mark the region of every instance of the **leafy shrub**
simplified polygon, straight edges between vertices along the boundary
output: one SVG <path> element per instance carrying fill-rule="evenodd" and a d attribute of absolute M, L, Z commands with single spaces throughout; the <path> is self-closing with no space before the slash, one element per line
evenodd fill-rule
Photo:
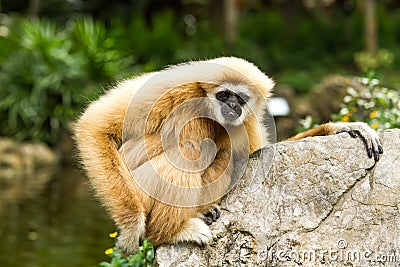
<path fill-rule="evenodd" d="M 166 12 L 153 17 L 151 21 L 151 26 L 147 25 L 144 16 L 133 16 L 129 24 L 125 25 L 117 22 L 113 27 L 123 29 L 121 40 L 121 47 L 125 52 L 125 53 L 137 55 L 137 59 L 144 67 L 144 71 L 152 71 L 170 64 L 176 63 L 176 54 L 179 49 L 184 46 L 183 41 L 183 27 L 178 26 L 184 26 L 177 23 L 173 13 L 169 12 Z"/>
<path fill-rule="evenodd" d="M 381 129 L 381 130 L 400 127 L 400 92 L 396 90 L 392 90 L 380 85 L 380 81 L 372 74 L 368 77 L 364 78 L 359 78 L 360 82 L 363 86 L 347 88 L 347 94 L 344 98 L 339 113 L 332 115 L 332 121 L 352 122 L 361 121 L 367 123 L 374 129 Z M 304 119 L 299 121 L 300 127 L 296 130 L 300 132 L 309 129 L 314 128 L 319 122 L 314 120 L 311 116 L 308 116 Z"/>
<path fill-rule="evenodd" d="M 110 81 L 116 78 L 122 78 L 125 76 L 124 71 L 132 65 L 134 61 L 133 55 L 126 55 L 119 45 L 118 43 L 123 38 L 113 30 L 108 31 L 102 22 L 94 22 L 91 16 L 70 21 L 67 30 L 68 34 L 71 36 L 72 42 L 71 53 L 78 56 L 83 60 L 83 73 L 87 75 L 88 80 L 98 82 Z"/>
<path fill-rule="evenodd" d="M 20 27 L 20 36 L 18 40 L 18 47 L 1 66 L 0 79 L 0 127 L 2 135 L 12 136 L 20 140 L 33 139 L 45 140 L 52 144 L 55 140 L 57 133 L 62 124 L 66 123 L 66 118 L 70 118 L 74 113 L 73 105 L 79 100 L 79 88 L 77 82 L 82 69 L 79 59 L 68 53 L 71 47 L 71 43 L 65 32 L 59 32 L 53 23 L 42 21 L 24 21 Z"/>
<path fill-rule="evenodd" d="M 58 29 L 54 23 L 44 20 L 21 20 L 13 30 L 18 33 L 12 41 L 16 44 L 13 52 L 2 62 L 0 70 L 0 135 L 11 136 L 19 140 L 41 140 L 53 145 L 56 141 L 58 133 L 61 127 L 67 127 L 67 122 L 76 115 L 82 105 L 97 94 L 101 89 L 100 83 L 111 81 L 112 78 L 117 77 L 121 68 L 125 68 L 132 63 L 132 57 L 125 57 L 113 48 L 115 43 L 108 35 L 104 27 L 100 23 L 95 23 L 90 19 L 79 19 L 71 22 L 68 29 Z"/>
<path fill-rule="evenodd" d="M 98 265 L 101 267 L 149 267 L 153 266 L 154 254 L 154 249 L 152 244 L 146 240 L 144 240 L 142 246 L 140 246 L 138 251 L 136 254 L 126 257 L 121 254 L 116 247 L 105 250 L 105 254 L 111 258 L 111 262 L 102 262 Z M 113 238 L 117 237 L 117 232 L 108 235 Z"/>
<path fill-rule="evenodd" d="M 355 53 L 354 58 L 354 60 L 358 68 L 365 73 L 367 73 L 372 70 L 373 71 L 374 71 L 379 68 L 384 68 L 390 66 L 394 61 L 394 55 L 389 50 L 385 49 L 379 49 L 376 55 L 372 55 L 369 53 L 365 51 Z"/>
<path fill-rule="evenodd" d="M 380 86 L 379 80 L 372 77 L 361 78 L 361 83 L 367 87 L 355 88 L 349 87 L 347 90 L 347 94 L 344 98 L 342 107 L 338 114 L 335 114 L 331 117 L 335 120 L 339 120 L 344 122 L 353 121 L 362 121 L 368 123 L 373 129 L 379 129 L 400 128 L 400 92 L 395 90 L 391 90 L 385 87 Z"/>

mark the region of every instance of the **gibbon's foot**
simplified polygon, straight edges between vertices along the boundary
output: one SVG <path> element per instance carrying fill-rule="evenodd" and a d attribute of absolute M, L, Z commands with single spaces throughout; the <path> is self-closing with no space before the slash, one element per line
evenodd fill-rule
<path fill-rule="evenodd" d="M 140 240 L 136 240 L 128 237 L 125 235 L 121 235 L 121 233 L 117 239 L 116 245 L 120 253 L 121 252 L 124 256 L 128 256 L 136 253 L 138 250 L 140 242 Z"/>
<path fill-rule="evenodd" d="M 186 224 L 184 229 L 183 229 L 177 234 L 173 240 L 175 242 L 194 242 L 200 245 L 204 245 L 210 242 L 212 238 L 212 234 L 209 228 L 204 222 L 202 219 L 198 218 L 191 218 Z"/>
<path fill-rule="evenodd" d="M 212 207 L 213 208 L 207 211 L 202 215 L 204 215 L 203 219 L 204 221 L 207 225 L 211 225 L 212 223 L 217 221 L 217 219 L 221 216 L 221 212 L 218 206 L 216 205 Z"/>
<path fill-rule="evenodd" d="M 347 132 L 350 136 L 354 138 L 359 137 L 364 143 L 367 150 L 367 154 L 369 158 L 374 157 L 374 160 L 377 161 L 379 160 L 379 154 L 383 154 L 383 149 L 378 136 L 377 132 L 371 128 L 366 123 L 360 122 L 347 122 L 349 123 L 341 122 L 335 123 L 329 123 L 335 133 Z"/>
<path fill-rule="evenodd" d="M 135 223 L 129 226 L 125 226 L 124 228 L 120 227 L 120 232 L 118 235 L 116 245 L 121 253 L 126 256 L 131 255 L 136 253 L 138 249 L 144 238 L 145 230 L 145 222 L 146 218 L 142 213 L 135 221 Z"/>

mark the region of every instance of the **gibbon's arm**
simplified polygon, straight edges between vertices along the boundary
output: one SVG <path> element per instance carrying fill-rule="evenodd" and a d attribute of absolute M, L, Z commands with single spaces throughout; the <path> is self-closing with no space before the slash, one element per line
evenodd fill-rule
<path fill-rule="evenodd" d="M 75 137 L 80 155 L 93 187 L 114 220 L 119 226 L 123 225 L 133 235 L 129 237 L 120 236 L 125 244 L 132 247 L 137 247 L 137 242 L 144 235 L 145 229 L 145 218 L 144 214 L 145 208 L 140 200 L 140 195 L 132 193 L 137 191 L 131 177 L 130 173 L 119 154 L 118 150 L 122 142 L 122 135 L 124 119 L 126 110 L 133 96 L 134 92 L 126 87 L 112 90 L 90 105 L 79 119 L 75 125 Z"/>
<path fill-rule="evenodd" d="M 352 138 L 359 137 L 364 143 L 367 150 L 368 157 L 372 158 L 373 155 L 375 161 L 379 161 L 379 154 L 383 154 L 383 149 L 381 144 L 377 133 L 365 123 L 361 122 L 350 122 L 346 123 L 342 122 L 333 122 L 320 125 L 315 128 L 298 134 L 284 141 L 300 140 L 298 139 L 314 136 L 318 136 L 331 135 L 340 133 L 345 132 L 349 133 Z"/>
<path fill-rule="evenodd" d="M 162 142 L 160 134 L 148 134 L 143 137 L 136 139 L 129 139 L 123 143 L 119 151 L 120 155 L 125 161 L 129 169 L 129 170 L 133 170 L 137 168 L 143 164 L 147 161 L 162 153 L 163 149 Z"/>

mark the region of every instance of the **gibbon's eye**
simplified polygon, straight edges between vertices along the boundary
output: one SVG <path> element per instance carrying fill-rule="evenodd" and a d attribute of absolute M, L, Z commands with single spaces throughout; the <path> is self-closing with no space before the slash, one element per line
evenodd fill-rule
<path fill-rule="evenodd" d="M 216 98 L 220 101 L 224 102 L 225 101 L 230 97 L 231 93 L 228 91 L 221 91 L 217 93 L 216 94 Z"/>
<path fill-rule="evenodd" d="M 242 105 L 248 102 L 249 98 L 249 96 L 243 93 L 239 93 L 237 96 L 238 102 Z"/>

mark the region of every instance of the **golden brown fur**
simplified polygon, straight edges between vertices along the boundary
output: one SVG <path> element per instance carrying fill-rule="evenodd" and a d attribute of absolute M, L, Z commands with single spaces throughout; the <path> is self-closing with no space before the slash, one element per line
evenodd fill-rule
<path fill-rule="evenodd" d="M 118 245 L 125 253 L 131 253 L 136 250 L 141 239 L 146 237 L 155 245 L 167 242 L 192 241 L 202 244 L 207 243 L 212 237 L 208 226 L 204 223 L 202 213 L 208 210 L 227 190 L 231 182 L 235 158 L 246 156 L 263 147 L 267 142 L 266 129 L 261 123 L 266 101 L 270 96 L 273 82 L 257 68 L 247 61 L 236 58 L 219 58 L 211 60 L 188 63 L 172 67 L 160 72 L 147 74 L 123 82 L 89 106 L 76 123 L 75 134 L 82 161 L 95 190 L 120 229 Z M 238 126 L 223 126 L 218 120 L 203 117 L 201 112 L 212 112 L 215 107 L 207 104 L 190 104 L 192 100 L 211 97 L 220 86 L 244 86 L 250 95 L 249 107 Z M 334 128 L 332 124 L 296 137 L 294 139 L 321 134 L 330 134 L 338 132 L 343 128 Z M 213 150 L 205 147 L 201 140 L 211 139 L 215 145 Z M 168 161 L 172 158 L 183 165 L 176 167 Z M 162 181 L 191 189 L 187 191 L 167 184 Z M 147 193 L 143 188 L 157 193 L 155 196 Z M 201 168 L 205 161 L 209 163 L 207 168 Z M 240 125 L 244 126 L 245 131 L 240 131 Z M 157 180 L 158 175 L 165 180 Z M 199 171 L 187 171 L 195 168 Z"/>
<path fill-rule="evenodd" d="M 125 252 L 130 253 L 136 250 L 140 239 L 146 237 L 156 245 L 166 242 L 191 241 L 206 243 L 212 237 L 208 227 L 201 219 L 201 213 L 205 211 L 216 201 L 215 196 L 222 196 L 231 183 L 232 161 L 232 153 L 245 148 L 243 144 L 251 140 L 247 149 L 246 156 L 265 145 L 265 132 L 258 122 L 261 118 L 264 101 L 269 95 L 273 85 L 272 81 L 250 63 L 237 58 L 221 58 L 203 62 L 195 62 L 170 68 L 163 72 L 168 72 L 161 82 L 154 82 L 148 94 L 137 101 L 141 103 L 134 112 L 128 112 L 130 103 L 141 87 L 152 82 L 152 78 L 157 78 L 157 73 L 147 74 L 122 83 L 88 107 L 77 123 L 75 129 L 76 140 L 84 166 L 98 195 L 121 230 L 118 243 Z M 205 97 L 223 82 L 247 84 L 253 95 L 257 114 L 250 113 L 245 119 L 244 124 L 248 137 L 233 129 L 229 137 L 224 127 L 215 121 L 207 118 L 196 118 L 185 124 L 179 133 L 178 147 L 161 147 L 161 128 L 165 127 L 173 133 L 176 120 L 181 120 L 180 116 L 171 120 L 168 126 L 167 118 L 175 108 L 188 100 Z M 208 184 L 213 185 L 200 190 L 192 190 L 188 196 L 184 192 L 171 190 L 167 188 L 158 188 L 160 195 L 155 199 L 144 192 L 131 177 L 130 170 L 135 170 L 138 175 L 148 175 L 150 165 L 167 181 L 175 185 L 190 187 L 200 187 Z M 214 141 L 217 152 L 209 167 L 199 172 L 188 172 L 167 164 L 167 152 L 180 154 L 194 162 L 201 157 L 201 141 L 207 138 Z M 156 199 L 180 198 L 181 206 L 169 205 Z M 188 114 L 199 107 L 184 107 L 180 114 Z M 136 126 L 146 119 L 144 134 Z M 147 118 L 141 118 L 140 114 L 145 114 L 150 104 L 152 108 Z M 166 185 L 156 184 L 149 187 L 162 187 Z M 192 206 L 193 202 L 197 202 L 199 206 Z"/>

